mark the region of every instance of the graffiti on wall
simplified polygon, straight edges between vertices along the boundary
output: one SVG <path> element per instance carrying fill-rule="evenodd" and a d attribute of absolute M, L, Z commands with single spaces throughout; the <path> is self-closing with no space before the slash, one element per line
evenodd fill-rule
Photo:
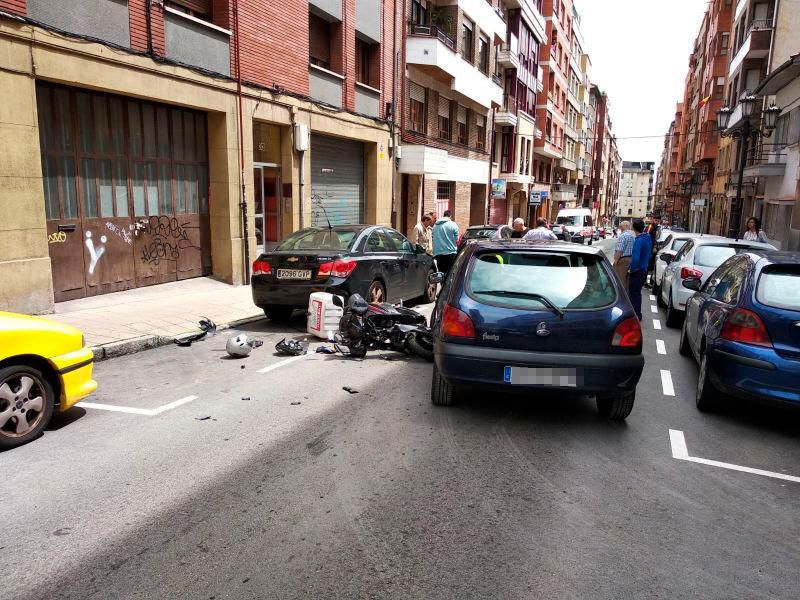
<path fill-rule="evenodd" d="M 129 232 L 122 228 L 110 222 L 106 222 L 105 226 L 107 230 L 115 235 L 120 239 L 129 245 L 133 245 L 133 240 L 131 237 Z M 129 229 L 133 227 L 132 224 Z"/>
<path fill-rule="evenodd" d="M 161 261 L 177 261 L 184 250 L 191 249 L 201 250 L 189 238 L 188 232 L 191 228 L 188 223 L 180 224 L 176 218 L 167 216 L 151 216 L 147 222 L 143 231 L 152 238 L 143 248 L 141 258 L 142 262 L 146 264 L 159 265 Z"/>
<path fill-rule="evenodd" d="M 86 231 L 85 236 L 85 244 L 89 252 L 90 260 L 88 268 L 88 272 L 91 276 L 93 274 L 98 263 L 105 252 L 105 245 L 107 241 L 107 237 L 103 234 L 100 238 L 100 245 L 96 246 L 92 237 L 92 231 Z"/>
<path fill-rule="evenodd" d="M 67 234 L 63 231 L 58 231 L 48 235 L 48 243 L 50 244 L 61 243 L 65 243 L 67 240 Z"/>

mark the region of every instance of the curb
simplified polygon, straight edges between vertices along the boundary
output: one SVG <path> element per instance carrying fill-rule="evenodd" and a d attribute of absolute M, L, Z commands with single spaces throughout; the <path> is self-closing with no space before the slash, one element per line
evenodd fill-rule
<path fill-rule="evenodd" d="M 95 362 L 137 353 L 143 351 L 173 344 L 174 339 L 196 332 L 188 332 L 174 336 L 169 336 L 148 335 L 92 347 Z M 265 319 L 264 315 L 248 317 L 217 325 L 217 331 L 222 331 L 260 320 Z"/>

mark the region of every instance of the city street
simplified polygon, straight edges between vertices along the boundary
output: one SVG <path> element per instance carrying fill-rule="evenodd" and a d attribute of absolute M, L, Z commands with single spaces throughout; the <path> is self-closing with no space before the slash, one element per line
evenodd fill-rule
<path fill-rule="evenodd" d="M 97 363 L 98 393 L 54 421 L 41 439 L 0 455 L 4 472 L 1 598 L 432 598 L 622 598 L 626 597 L 787 598 L 797 594 L 797 541 L 800 537 L 800 414 L 735 404 L 720 414 L 704 415 L 694 407 L 697 366 L 678 354 L 679 331 L 665 328 L 663 312 L 645 295 L 645 369 L 632 415 L 623 424 L 599 418 L 592 399 L 566 400 L 555 395 L 512 397 L 467 394 L 456 408 L 430 405 L 431 365 L 421 360 L 390 353 L 371 353 L 361 362 L 317 353 L 291 359 L 272 355 L 275 342 L 304 332 L 302 316 L 282 328 L 262 320 L 241 330 L 266 343 L 245 360 L 228 360 L 223 349 L 228 331 L 187 348 L 171 346 Z M 686 456 L 725 464 L 703 464 Z M 681 453 L 681 432 L 689 455 Z"/>

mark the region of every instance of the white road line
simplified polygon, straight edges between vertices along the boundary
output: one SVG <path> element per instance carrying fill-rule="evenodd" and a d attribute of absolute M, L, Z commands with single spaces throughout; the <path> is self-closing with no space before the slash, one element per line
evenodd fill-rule
<path fill-rule="evenodd" d="M 800 477 L 759 469 L 718 461 L 689 456 L 683 432 L 679 430 L 674 430 L 670 429 L 669 433 L 673 458 L 680 460 L 743 472 L 773 478 L 800 483 Z"/>
<path fill-rule="evenodd" d="M 653 319 L 653 326 L 654 330 L 661 330 L 661 325 L 660 320 L 656 319 Z"/>
<path fill-rule="evenodd" d="M 670 370 L 660 370 L 662 384 L 663 394 L 667 396 L 675 396 L 675 393 Z"/>
<path fill-rule="evenodd" d="M 302 360 L 314 355 L 312 354 L 306 354 L 304 355 L 296 356 L 277 363 L 261 369 L 257 371 L 257 373 L 264 374 L 292 363 L 301 360 Z"/>
<path fill-rule="evenodd" d="M 657 353 L 661 355 L 665 355 L 667 354 L 666 350 L 665 343 L 663 340 L 657 339 L 656 342 Z"/>
<path fill-rule="evenodd" d="M 656 301 L 656 296 L 652 294 L 650 294 L 649 297 L 650 301 Z"/>
<path fill-rule="evenodd" d="M 80 402 L 76 405 L 86 408 L 88 408 L 148 416 L 155 416 L 169 410 L 171 410 L 199 398 L 196 396 L 192 395 L 153 409 L 146 409 L 89 402 Z"/>
<path fill-rule="evenodd" d="M 651 312 L 654 313 L 658 313 L 658 309 L 657 305 L 650 305 Z"/>

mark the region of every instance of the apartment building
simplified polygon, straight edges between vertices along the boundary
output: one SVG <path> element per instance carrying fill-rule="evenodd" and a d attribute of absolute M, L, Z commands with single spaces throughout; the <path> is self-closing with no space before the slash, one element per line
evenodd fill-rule
<path fill-rule="evenodd" d="M 392 219 L 394 56 L 402 25 L 392 2 L 371 0 L 291 0 L 279 3 L 268 0 L 128 0 L 0 0 L 0 85 L 4 91 L 0 122 L 0 276 L 5 283 L 0 308 L 37 313 L 52 310 L 55 302 L 209 274 L 233 284 L 247 282 L 249 265 L 260 245 L 274 243 L 300 227 L 325 222 L 368 222 L 390 224 Z M 467 82 L 483 103 L 464 108 L 487 109 L 503 95 L 480 78 Z M 503 21 L 485 2 L 490 40 L 504 37 Z M 480 57 L 482 34 L 475 27 L 475 53 Z M 460 124 L 461 112 L 455 111 L 451 122 Z"/>
<path fill-rule="evenodd" d="M 653 207 L 654 177 L 655 162 L 641 162 L 623 161 L 619 185 L 617 217 L 621 220 L 642 219 L 648 215 Z"/>
<path fill-rule="evenodd" d="M 398 159 L 399 216 L 397 225 L 404 233 L 411 230 L 424 211 L 435 211 L 440 215 L 449 209 L 462 229 L 471 224 L 484 223 L 487 217 L 491 165 L 489 144 L 493 109 L 501 107 L 504 93 L 503 82 L 497 75 L 496 60 L 503 43 L 507 43 L 507 15 L 499 1 L 403 0 L 402 5 L 403 39 L 401 64 L 405 65 L 402 81 L 401 139 L 397 154 Z M 526 40 L 525 55 L 526 64 L 536 73 L 536 50 Z"/>
<path fill-rule="evenodd" d="M 592 156 L 590 181 L 584 188 L 583 205 L 592 209 L 595 220 L 602 223 L 603 218 L 613 219 L 619 216 L 616 212 L 617 201 L 620 179 L 620 173 L 622 165 L 613 131 L 613 124 L 610 117 L 610 109 L 608 96 L 595 85 L 590 85 L 589 102 L 595 117 L 594 122 L 594 146 Z"/>
<path fill-rule="evenodd" d="M 545 21 L 541 13 L 542 0 L 524 0 L 505 3 L 505 16 L 507 23 L 506 38 L 498 49 L 496 64 L 496 77 L 503 83 L 503 102 L 494 114 L 494 149 L 492 171 L 492 192 L 489 202 L 489 223 L 506 223 L 518 216 L 532 223 L 547 200 L 549 188 L 538 183 L 533 150 L 536 140 L 542 138 L 543 134 L 536 121 L 536 100 L 543 87 L 540 53 L 545 41 Z"/>

